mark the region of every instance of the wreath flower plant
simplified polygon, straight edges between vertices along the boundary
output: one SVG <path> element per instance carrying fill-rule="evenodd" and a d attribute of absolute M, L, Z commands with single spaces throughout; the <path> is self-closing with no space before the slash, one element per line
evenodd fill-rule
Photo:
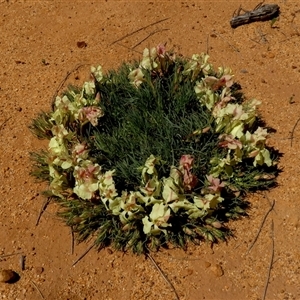
<path fill-rule="evenodd" d="M 122 64 L 117 70 L 112 70 L 104 74 L 101 66 L 91 68 L 91 80 L 84 83 L 82 88 L 71 86 L 61 96 L 57 96 L 50 112 L 41 112 L 29 127 L 36 137 L 49 140 L 48 148 L 31 154 L 33 165 L 32 175 L 50 185 L 44 195 L 55 200 L 60 208 L 58 212 L 76 234 L 79 243 L 93 237 L 96 248 L 110 245 L 119 250 L 131 250 L 139 254 L 171 244 L 185 248 L 188 241 L 196 242 L 202 239 L 213 242 L 225 239 L 231 232 L 225 225 L 228 220 L 244 214 L 247 206 L 245 194 L 250 191 L 267 188 L 273 185 L 277 170 L 274 151 L 266 146 L 267 130 L 262 127 L 256 109 L 259 104 L 257 100 L 245 101 L 239 85 L 233 81 L 232 70 L 220 66 L 217 70 L 208 62 L 208 54 L 194 55 L 188 59 L 167 50 L 162 44 L 151 49 L 144 49 L 142 61 Z"/>

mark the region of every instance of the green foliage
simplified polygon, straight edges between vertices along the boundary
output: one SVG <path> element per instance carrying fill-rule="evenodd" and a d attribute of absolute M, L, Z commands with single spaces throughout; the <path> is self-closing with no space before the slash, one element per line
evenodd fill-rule
<path fill-rule="evenodd" d="M 246 101 L 239 85 L 233 82 L 230 68 L 219 68 L 216 72 L 208 62 L 208 55 L 193 55 L 191 59 L 186 59 L 166 51 L 160 44 L 157 48 L 145 49 L 142 61 L 122 65 L 104 75 L 101 66 L 91 69 L 94 81 L 85 82 L 82 88 L 70 86 L 61 97 L 57 97 L 51 112 L 41 112 L 29 127 L 36 137 L 49 140 L 48 149 L 31 154 L 33 165 L 32 176 L 49 183 L 49 190 L 45 193 L 60 204 L 59 214 L 77 235 L 79 243 L 94 236 L 96 246 L 100 248 L 109 245 L 123 251 L 130 249 L 137 254 L 171 244 L 185 248 L 188 241 L 197 242 L 202 239 L 212 242 L 226 239 L 231 233 L 225 225 L 228 220 L 245 215 L 248 204 L 244 198 L 248 192 L 271 187 L 274 183 L 277 173 L 275 152 L 265 146 L 268 131 L 261 126 L 256 112 L 257 100 Z"/>
<path fill-rule="evenodd" d="M 170 171 L 170 167 L 180 160 L 182 155 L 188 153 L 194 156 L 197 163 L 193 168 L 194 173 L 204 182 L 204 177 L 207 173 L 212 152 L 220 151 L 218 147 L 218 135 L 211 131 L 193 136 L 193 132 L 200 128 L 212 128 L 213 120 L 210 113 L 200 104 L 193 89 L 194 84 L 188 81 L 177 84 L 173 69 L 163 77 L 156 74 L 146 73 L 147 79 L 152 84 L 143 86 L 138 89 L 128 81 L 129 65 L 123 65 L 118 72 L 109 74 L 107 78 L 115 78 L 112 82 L 97 85 L 97 90 L 100 94 L 101 100 L 101 107 L 104 112 L 104 116 L 98 126 L 92 130 L 91 135 L 95 136 L 93 143 L 89 142 L 91 148 L 95 150 L 94 154 L 97 158 L 97 162 L 105 170 L 116 169 L 115 181 L 120 189 L 134 189 L 140 186 L 141 181 L 140 168 L 151 154 L 164 160 L 158 169 L 159 177 L 167 176 Z"/>

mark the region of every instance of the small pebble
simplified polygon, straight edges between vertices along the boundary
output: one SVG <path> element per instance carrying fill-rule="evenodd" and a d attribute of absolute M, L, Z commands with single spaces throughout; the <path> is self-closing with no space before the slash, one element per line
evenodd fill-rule
<path fill-rule="evenodd" d="M 84 41 L 78 41 L 77 43 L 77 47 L 80 48 L 86 48 L 87 47 L 87 43 Z"/>
<path fill-rule="evenodd" d="M 35 267 L 35 272 L 37 275 L 41 275 L 43 273 L 44 269 L 43 267 Z"/>
<path fill-rule="evenodd" d="M 268 55 L 269 58 L 274 58 L 275 56 L 275 54 L 271 52 L 269 52 Z"/>
<path fill-rule="evenodd" d="M 224 272 L 222 268 L 219 264 L 215 264 L 217 265 L 211 266 L 211 268 L 210 268 L 213 273 L 216 277 L 220 277 L 224 275 Z"/>
<path fill-rule="evenodd" d="M 0 282 L 9 283 L 16 281 L 18 277 L 18 274 L 12 270 L 8 270 L 10 269 L 6 270 L 1 270 L 0 273 Z"/>
<path fill-rule="evenodd" d="M 109 255 L 113 254 L 113 251 L 109 248 L 107 248 L 107 252 Z"/>
<path fill-rule="evenodd" d="M 240 72 L 243 73 L 247 73 L 249 72 L 245 69 L 241 69 Z"/>

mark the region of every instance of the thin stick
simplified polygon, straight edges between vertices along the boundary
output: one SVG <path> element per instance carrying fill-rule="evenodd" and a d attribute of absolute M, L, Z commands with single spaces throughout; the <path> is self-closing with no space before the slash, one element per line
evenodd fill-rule
<path fill-rule="evenodd" d="M 19 259 L 20 267 L 20 268 L 22 271 L 25 270 L 25 262 L 26 258 L 25 255 L 20 255 L 20 261 Z"/>
<path fill-rule="evenodd" d="M 170 18 L 165 18 L 160 20 L 143 27 L 136 30 L 116 40 L 109 45 L 112 45 L 118 42 L 119 42 L 128 37 L 134 35 L 134 34 L 139 32 L 147 28 L 162 22 L 167 20 Z"/>
<path fill-rule="evenodd" d="M 72 264 L 73 268 L 83 257 L 85 257 L 88 253 L 95 245 L 95 243 L 94 243 L 89 247 L 88 247 L 86 251 Z"/>
<path fill-rule="evenodd" d="M 209 54 L 209 35 L 207 35 L 206 46 L 206 54 Z"/>
<path fill-rule="evenodd" d="M 292 148 L 293 138 L 294 132 L 296 127 L 298 124 L 300 120 L 300 119 L 299 117 L 293 128 L 291 134 L 291 146 Z"/>
<path fill-rule="evenodd" d="M 72 226 L 71 228 L 71 253 L 73 256 L 74 252 L 74 234 Z"/>
<path fill-rule="evenodd" d="M 129 50 L 133 51 L 137 53 L 142 54 L 142 52 L 136 50 L 131 48 L 132 47 L 129 47 L 120 43 L 116 43 L 116 44 L 121 46 Z"/>
<path fill-rule="evenodd" d="M 23 253 L 14 253 L 10 254 L 2 255 L 1 254 L 0 259 L 3 258 L 17 255 L 21 254 Z"/>
<path fill-rule="evenodd" d="M 261 28 L 258 28 L 257 31 L 260 37 L 260 40 L 258 40 L 264 42 L 262 43 L 267 43 L 268 41 L 266 37 L 267 34 L 264 34 L 261 30 Z"/>
<path fill-rule="evenodd" d="M 42 299 L 46 299 L 45 298 L 41 292 L 38 287 L 35 283 L 35 282 L 31 280 L 31 282 L 36 289 L 40 295 Z"/>
<path fill-rule="evenodd" d="M 150 37 L 156 33 L 169 30 L 170 29 L 160 29 L 162 30 L 157 30 L 152 32 L 146 37 L 141 41 L 131 48 L 131 50 L 133 50 L 142 43 Z"/>
<path fill-rule="evenodd" d="M 271 228 L 271 237 L 272 243 L 271 256 L 269 264 L 268 272 L 267 273 L 267 277 L 266 281 L 263 295 L 262 300 L 265 300 L 268 287 L 270 278 L 271 270 L 273 265 L 274 257 L 274 223 L 272 219 Z"/>
<path fill-rule="evenodd" d="M 221 34 L 220 34 L 215 30 L 213 30 L 213 32 L 226 42 L 234 51 L 239 52 L 241 51 L 236 47 L 232 45 L 232 44 L 228 42 L 228 40 L 222 37 Z"/>
<path fill-rule="evenodd" d="M 261 226 L 260 226 L 256 236 L 253 241 L 249 247 L 247 252 L 245 253 L 248 254 L 250 252 L 257 240 L 264 224 L 266 220 L 266 219 L 269 214 L 273 209 L 275 204 L 275 200 L 273 200 L 273 202 L 271 206 L 265 215 L 262 221 Z"/>
<path fill-rule="evenodd" d="M 85 65 L 90 65 L 88 64 L 78 64 L 78 65 L 74 67 L 71 71 L 68 71 L 66 75 L 62 81 L 61 81 L 52 98 L 52 105 L 53 107 L 56 98 L 60 90 L 65 83 L 69 77 L 73 72 L 78 70 L 81 67 Z"/>
<path fill-rule="evenodd" d="M 157 264 L 150 254 L 146 254 L 150 259 L 153 264 L 159 272 L 164 279 L 170 286 L 174 292 L 176 296 L 177 300 L 180 300 L 179 296 L 176 291 L 173 285 L 162 271 L 161 269 Z"/>
<path fill-rule="evenodd" d="M 271 201 L 266 192 L 265 191 L 264 195 L 267 199 L 271 207 L 272 204 Z M 273 209 L 274 213 L 277 214 L 276 210 L 275 209 L 274 207 Z"/>
<path fill-rule="evenodd" d="M 0 130 L 1 130 L 3 125 L 12 118 L 11 116 L 7 118 L 0 126 Z"/>
<path fill-rule="evenodd" d="M 51 200 L 51 197 L 48 197 L 44 202 L 40 210 L 35 226 L 38 226 L 40 219 L 43 213 L 46 209 Z"/>

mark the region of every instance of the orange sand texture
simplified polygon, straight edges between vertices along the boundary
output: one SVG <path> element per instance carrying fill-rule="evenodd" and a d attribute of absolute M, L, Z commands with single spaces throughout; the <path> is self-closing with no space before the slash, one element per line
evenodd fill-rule
<path fill-rule="evenodd" d="M 213 247 L 205 243 L 198 246 L 189 245 L 187 252 L 176 249 L 162 250 L 151 255 L 177 291 L 180 300 L 217 299 L 263 299 L 272 255 L 271 221 L 274 221 L 274 258 L 268 283 L 265 299 L 300 299 L 299 279 L 300 275 L 300 197 L 300 167 L 299 163 L 300 125 L 295 128 L 291 146 L 291 133 L 300 115 L 300 5 L 298 1 L 278 0 L 281 11 L 280 19 L 271 27 L 269 22 L 254 23 L 232 30 L 229 23 L 233 12 L 241 5 L 246 9 L 252 9 L 257 5 L 257 1 L 140 1 L 14 0 L 0 0 L 0 102 L 0 269 L 14 269 L 20 276 L 20 280 L 13 284 L 0 283 L 0 299 L 17 300 L 36 300 L 40 299 L 57 300 L 107 300 L 130 299 L 169 300 L 178 299 L 172 289 L 148 258 L 103 249 L 99 252 L 92 250 L 72 268 L 73 263 L 87 248 L 89 244 L 76 245 L 72 255 L 70 229 L 55 216 L 56 204 L 49 204 L 36 227 L 37 217 L 45 199 L 39 194 L 46 186 L 37 183 L 28 175 L 30 170 L 29 153 L 47 145 L 33 138 L 27 127 L 39 111 L 49 109 L 53 96 L 61 82 L 70 71 L 69 82 L 80 85 L 88 78 L 91 65 L 101 64 L 105 70 L 117 67 L 121 62 L 139 58 L 143 48 L 163 43 L 185 56 L 208 51 L 214 66 L 230 66 L 247 97 L 261 100 L 262 104 L 259 110 L 267 125 L 277 130 L 270 135 L 268 144 L 284 153 L 279 165 L 283 172 L 278 176 L 278 187 L 268 192 L 248 196 L 252 205 L 247 218 L 232 222 L 229 226 L 234 230 L 234 237 Z M 267 218 L 258 239 L 248 255 L 247 250 L 255 238 L 265 215 L 274 199 L 276 204 Z M 20 254 L 25 256 L 25 269 L 21 271 Z M 83 64 L 76 71 L 70 72 L 79 64 Z M 164 18 L 164 21 L 148 26 Z"/>

